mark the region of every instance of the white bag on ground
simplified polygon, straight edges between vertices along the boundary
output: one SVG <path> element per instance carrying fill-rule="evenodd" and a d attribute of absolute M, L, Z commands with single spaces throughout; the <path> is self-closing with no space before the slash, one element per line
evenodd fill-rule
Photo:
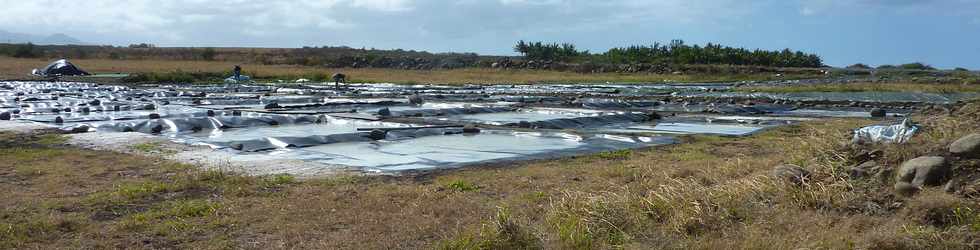
<path fill-rule="evenodd" d="M 860 128 L 854 131 L 854 136 L 852 142 L 856 144 L 877 143 L 906 143 L 915 134 L 918 129 L 918 127 L 913 124 L 910 118 L 905 118 L 900 124 L 890 125 L 879 125 Z"/>

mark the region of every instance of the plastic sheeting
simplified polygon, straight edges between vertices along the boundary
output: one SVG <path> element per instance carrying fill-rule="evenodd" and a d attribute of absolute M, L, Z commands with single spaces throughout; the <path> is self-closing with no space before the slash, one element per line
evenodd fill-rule
<path fill-rule="evenodd" d="M 33 69 L 32 74 L 40 76 L 52 77 L 57 76 L 76 76 L 80 75 L 84 76 L 90 74 L 71 63 L 66 59 L 61 59 L 51 63 L 45 67 L 41 69 Z"/>
<path fill-rule="evenodd" d="M 910 118 L 905 118 L 901 123 L 892 125 L 880 125 L 863 127 L 854 131 L 854 136 L 852 140 L 855 144 L 878 143 L 906 143 L 918 130 L 918 126 L 913 124 Z"/>
<path fill-rule="evenodd" d="M 245 83 L 252 82 L 250 76 L 244 75 L 240 75 L 238 79 L 237 79 L 233 76 L 231 76 L 225 79 L 224 80 L 225 83 Z"/>

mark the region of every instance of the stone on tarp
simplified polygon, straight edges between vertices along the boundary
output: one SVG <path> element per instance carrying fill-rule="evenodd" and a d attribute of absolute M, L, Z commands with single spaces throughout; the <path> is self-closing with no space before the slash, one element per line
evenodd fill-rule
<path fill-rule="evenodd" d="M 875 108 L 870 111 L 870 113 L 871 117 L 878 118 L 882 118 L 887 116 L 887 112 L 884 109 L 880 108 Z"/>
<path fill-rule="evenodd" d="M 73 128 L 69 131 L 72 133 L 85 133 L 90 131 L 90 127 L 86 125 L 82 125 Z"/>
<path fill-rule="evenodd" d="M 151 113 L 150 115 L 149 113 L 149 119 L 159 119 L 161 118 L 160 114 L 155 113 Z"/>
<path fill-rule="evenodd" d="M 465 124 L 462 130 L 463 133 L 480 133 L 481 130 L 473 124 Z"/>
<path fill-rule="evenodd" d="M 379 129 L 375 129 L 369 132 L 368 138 L 375 140 L 382 140 L 386 138 L 387 132 L 384 130 Z"/>
<path fill-rule="evenodd" d="M 424 100 L 422 96 L 418 94 L 413 94 L 415 95 L 412 95 L 408 98 L 409 102 L 410 103 L 414 105 L 419 105 L 424 104 Z"/>
<path fill-rule="evenodd" d="M 379 116 L 388 117 L 386 116 L 391 116 L 392 114 L 389 108 L 385 107 L 387 108 L 382 108 L 377 112 Z"/>
<path fill-rule="evenodd" d="M 60 116 L 57 116 L 54 120 L 55 123 L 59 124 L 64 123 L 64 118 Z"/>
<path fill-rule="evenodd" d="M 918 126 L 914 125 L 910 118 L 905 118 L 901 123 L 892 125 L 877 125 L 860 128 L 854 131 L 852 142 L 856 144 L 881 143 L 906 143 L 918 130 Z"/>
<path fill-rule="evenodd" d="M 948 149 L 950 153 L 957 156 L 969 158 L 980 158 L 980 133 L 974 133 L 969 135 L 962 137 L 950 144 Z"/>
<path fill-rule="evenodd" d="M 924 156 L 909 160 L 902 164 L 897 173 L 898 182 L 906 182 L 919 187 L 926 185 L 934 186 L 942 184 L 941 183 L 951 169 L 947 161 L 944 157 L 936 156 Z"/>
<path fill-rule="evenodd" d="M 268 109 L 274 109 L 281 108 L 281 107 L 277 102 L 273 102 L 268 104 L 263 108 Z"/>
<path fill-rule="evenodd" d="M 11 113 L 9 112 L 4 112 L 0 113 L 0 120 L 11 120 Z"/>

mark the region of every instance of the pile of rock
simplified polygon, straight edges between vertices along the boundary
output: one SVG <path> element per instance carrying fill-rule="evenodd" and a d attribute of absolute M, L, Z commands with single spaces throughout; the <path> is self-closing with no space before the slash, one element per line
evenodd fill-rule
<path fill-rule="evenodd" d="M 923 156 L 909 160 L 902 164 L 898 170 L 896 177 L 897 179 L 894 188 L 899 194 L 908 195 L 914 194 L 924 186 L 937 186 L 942 185 L 943 181 L 948 180 L 952 171 L 951 166 L 956 161 L 974 159 L 980 158 L 980 133 L 975 133 L 963 137 L 950 144 L 948 148 L 949 157 L 943 156 Z M 944 189 L 948 192 L 955 188 L 950 181 Z"/>

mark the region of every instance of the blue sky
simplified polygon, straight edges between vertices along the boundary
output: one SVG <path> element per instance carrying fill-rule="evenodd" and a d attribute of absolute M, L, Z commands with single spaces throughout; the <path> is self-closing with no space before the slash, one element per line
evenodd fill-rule
<path fill-rule="evenodd" d="M 356 47 L 397 48 L 445 52 L 475 52 L 483 54 L 510 55 L 513 43 L 520 39 L 538 41 L 570 42 L 593 51 L 603 51 L 611 47 L 682 39 L 690 43 L 714 42 L 737 47 L 772 49 L 792 48 L 821 55 L 829 65 L 842 66 L 858 62 L 875 65 L 921 61 L 941 68 L 964 67 L 980 70 L 980 0 L 780 0 L 747 1 L 727 0 L 331 0 L 272 0 L 260 1 L 238 0 L 176 0 L 172 1 L 132 0 L 123 2 L 111 0 L 64 1 L 42 0 L 0 0 L 6 9 L 0 17 L 0 30 L 36 34 L 64 33 L 90 43 L 122 45 L 145 42 L 166 46 L 220 46 L 287 47 L 341 45 Z"/>

